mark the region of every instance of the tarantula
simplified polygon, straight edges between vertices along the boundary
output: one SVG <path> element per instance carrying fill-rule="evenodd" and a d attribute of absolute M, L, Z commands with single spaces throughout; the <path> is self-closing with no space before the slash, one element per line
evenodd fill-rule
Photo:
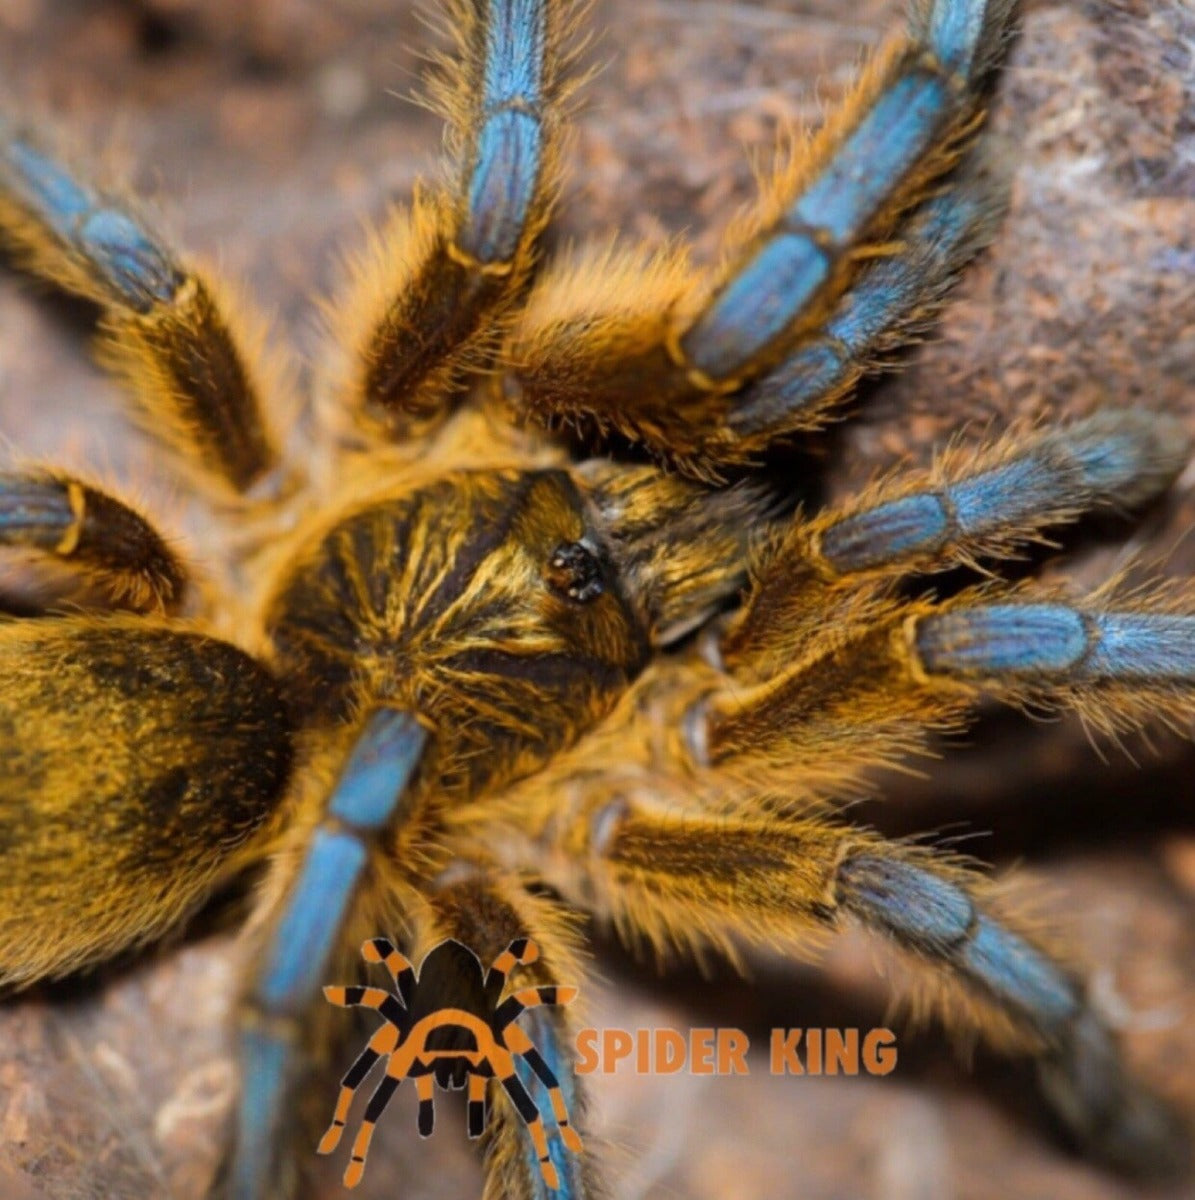
<path fill-rule="evenodd" d="M 807 518 L 761 463 L 830 420 L 860 379 L 928 325 L 956 274 L 992 234 L 1001 199 L 979 132 L 1014 18 L 1012 0 L 925 0 L 865 72 L 844 109 L 770 175 L 756 210 L 728 235 L 724 265 L 700 272 L 676 249 L 653 255 L 604 245 L 534 270 L 557 190 L 564 120 L 575 81 L 571 5 L 535 0 L 457 1 L 447 9 L 458 43 L 433 84 L 460 171 L 452 186 L 424 189 L 373 238 L 332 317 L 345 360 L 299 454 L 276 399 L 285 389 L 242 308 L 209 273 L 174 252 L 144 217 L 59 157 L 45 135 L 12 118 L 0 128 L 0 230 L 29 271 L 100 307 L 104 357 L 213 503 L 235 513 L 248 542 L 221 587 L 207 593 L 150 521 L 94 483 L 59 470 L 18 466 L 0 482 L 0 537 L 78 575 L 89 603 L 0 625 L 8 685 L 0 702 L 7 753 L 0 970 L 15 985 L 85 967 L 166 932 L 225 880 L 268 862 L 239 1025 L 244 1084 L 235 1146 L 219 1186 L 238 1198 L 284 1193 L 305 1164 L 304 1141 L 289 1140 L 306 1053 L 332 1036 L 319 986 L 349 973 L 362 940 L 392 933 L 410 952 L 454 937 L 485 960 L 525 936 L 543 949 L 530 977 L 543 987 L 582 977 L 570 907 L 605 917 L 632 943 L 726 950 L 742 939 L 785 945 L 852 919 L 886 937 L 933 975 L 932 1004 L 1005 1047 L 1032 1054 L 1057 1112 L 1091 1153 L 1126 1167 L 1172 1159 L 1182 1138 L 1172 1115 L 1129 1077 L 1081 981 L 1010 917 L 966 864 L 844 823 L 833 811 L 874 769 L 919 749 L 928 731 L 960 727 L 984 694 L 1020 705 L 1067 704 L 1112 730 L 1191 712 L 1193 605 L 1187 592 L 1073 598 L 1029 581 L 908 598 L 908 577 L 998 561 L 1093 507 L 1133 507 L 1162 492 L 1187 460 L 1188 445 L 1171 419 L 1111 409 L 1061 428 L 1015 429 Z M 530 1135 L 497 1095 L 488 1174 L 496 1194 L 549 1195 Z M 571 1113 L 580 1112 L 565 1016 L 529 1013 Z M 558 1196 L 590 1194 L 595 1166 L 548 1132 Z"/>

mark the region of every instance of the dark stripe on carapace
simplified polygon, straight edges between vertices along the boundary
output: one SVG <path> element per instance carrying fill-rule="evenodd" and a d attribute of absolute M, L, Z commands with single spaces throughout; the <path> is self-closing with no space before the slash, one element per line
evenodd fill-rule
<path fill-rule="evenodd" d="M 275 595 L 266 615 L 278 667 L 315 721 L 345 720 L 358 704 L 401 704 L 418 711 L 439 733 L 437 772 L 446 792 L 474 790 L 518 765 L 526 770 L 528 749 L 546 756 L 569 742 L 610 706 L 647 659 L 648 641 L 639 619 L 624 598 L 616 571 L 601 551 L 602 539 L 571 475 L 560 470 L 458 472 L 413 491 L 356 508 L 294 556 L 296 568 Z M 602 573 L 602 590 L 583 604 L 560 595 L 549 579 L 551 558 L 560 545 L 583 542 Z"/>
<path fill-rule="evenodd" d="M 472 675 L 487 676 L 504 684 L 515 680 L 541 688 L 567 686 L 569 690 L 590 687 L 596 691 L 604 691 L 626 682 L 628 676 L 626 670 L 591 656 L 562 653 L 522 654 L 491 650 L 474 650 L 444 661 L 444 666 L 465 676 Z"/>

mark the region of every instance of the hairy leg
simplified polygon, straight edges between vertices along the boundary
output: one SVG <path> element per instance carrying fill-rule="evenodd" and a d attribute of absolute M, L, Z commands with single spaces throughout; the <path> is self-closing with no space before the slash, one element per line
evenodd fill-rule
<path fill-rule="evenodd" d="M 339 405 L 356 418 L 379 423 L 394 433 L 414 432 L 441 418 L 468 373 L 487 366 L 534 267 L 537 240 L 547 222 L 558 191 L 559 160 L 566 100 L 574 86 L 568 44 L 574 33 L 576 7 L 572 0 L 448 0 L 443 16 L 454 43 L 453 54 L 439 57 L 430 103 L 445 116 L 454 176 L 452 187 L 419 188 L 409 209 L 397 210 L 351 262 L 351 277 L 344 296 L 331 312 L 335 344 L 348 348 L 348 367 L 333 388 Z"/>
<path fill-rule="evenodd" d="M 605 248 L 548 272 L 532 294 L 507 350 L 525 409 L 537 418 L 589 422 L 647 444 L 655 453 L 697 475 L 716 476 L 722 466 L 749 461 L 783 434 L 821 423 L 826 406 L 845 393 L 863 370 L 928 321 L 958 269 L 992 231 L 998 189 L 976 161 L 953 173 L 981 122 L 984 106 L 1016 9 L 1011 0 L 935 0 L 913 5 L 906 30 L 875 57 L 842 110 L 768 180 L 758 210 L 729 237 L 726 264 L 709 279 L 694 273 L 678 251 L 652 257 Z M 810 355 L 827 357 L 819 390 L 802 392 L 799 377 Z"/>
<path fill-rule="evenodd" d="M 527 1003 L 521 1026 L 507 1026 L 516 1035 L 501 1080 L 504 1091 L 491 1092 L 488 1133 L 486 1197 L 495 1200 L 579 1200 L 598 1191 L 597 1169 L 589 1154 L 583 1154 L 574 1124 L 583 1113 L 584 1103 L 572 1065 L 574 1028 L 569 1016 L 553 1005 L 569 1003 L 576 990 L 562 982 L 582 977 L 572 933 L 556 903 L 527 894 L 513 876 L 478 874 L 440 888 L 430 896 L 426 940 L 454 937 L 481 955 L 483 961 L 517 940 L 532 939 L 540 949 L 538 958 L 520 969 L 523 977 L 537 980 L 537 986 L 517 992 Z M 540 999 L 540 991 L 556 994 L 553 1002 Z M 535 1053 L 529 1056 L 519 1034 L 527 1039 Z M 549 1186 L 547 1178 L 554 1177 L 559 1187 Z M 539 1115 L 553 1113 L 551 1124 Z"/>
<path fill-rule="evenodd" d="M 273 917 L 267 948 L 255 966 L 240 1016 L 242 1084 L 234 1155 L 219 1183 L 232 1200 L 250 1200 L 286 1192 L 290 1183 L 277 1181 L 279 1142 L 286 1135 L 296 1101 L 290 1094 L 303 1062 L 301 1042 L 305 1020 L 327 974 L 337 942 L 348 920 L 376 840 L 393 819 L 421 756 L 427 735 L 407 712 L 380 708 L 368 716 L 327 797 L 319 824 L 310 833 L 297 874 L 293 875 Z M 395 1006 L 394 1016 L 402 1016 L 395 996 L 380 989 L 350 989 L 362 999 Z"/>
<path fill-rule="evenodd" d="M 95 585 L 114 608 L 171 613 L 180 609 L 189 580 L 185 567 L 150 522 L 123 502 L 72 475 L 53 469 L 27 468 L 0 472 L 0 545 L 27 549 L 74 573 L 81 582 Z"/>
<path fill-rule="evenodd" d="M 129 201 L 116 197 L 86 179 L 83 173 L 58 160 L 34 132 L 0 119 L 0 239 L 10 245 L 26 268 L 56 287 L 97 304 L 101 313 L 100 358 L 126 383 L 139 402 L 141 416 L 149 431 L 172 445 L 197 472 L 197 479 L 224 491 L 244 492 L 269 475 L 279 463 L 277 432 L 271 426 L 282 398 L 279 372 L 264 353 L 261 326 L 214 276 L 178 255 Z"/>
<path fill-rule="evenodd" d="M 1001 911 L 984 879 L 962 864 L 812 814 L 804 818 L 759 814 L 757 805 L 726 805 L 719 815 L 672 810 L 647 783 L 638 795 L 598 796 L 573 810 L 571 821 L 537 847 L 538 860 L 559 864 L 550 879 L 571 900 L 612 921 L 631 945 L 646 943 L 664 955 L 678 946 L 699 954 L 710 945 L 732 953 L 743 941 L 803 949 L 822 932 L 855 920 L 921 963 L 919 1007 L 938 1012 L 959 1031 L 979 1033 L 1006 1051 L 1033 1055 L 1046 1093 L 1084 1151 L 1123 1170 L 1165 1176 L 1186 1164 L 1187 1132 L 1171 1109 L 1131 1077 L 1119 1053 L 1115 1036 L 1092 1003 L 1075 970 L 1063 965 L 1018 919 Z"/>

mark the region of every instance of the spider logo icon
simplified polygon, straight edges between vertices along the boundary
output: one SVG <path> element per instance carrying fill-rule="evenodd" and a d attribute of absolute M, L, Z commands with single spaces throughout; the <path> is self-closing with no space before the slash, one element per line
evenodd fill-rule
<path fill-rule="evenodd" d="M 331 1154 L 339 1144 L 354 1094 L 380 1058 L 386 1059 L 386 1072 L 369 1101 L 342 1181 L 349 1189 L 360 1183 L 375 1125 L 402 1080 L 413 1079 L 419 1099 L 418 1128 L 421 1137 L 430 1137 L 434 1126 L 434 1087 L 460 1089 L 468 1083 L 467 1130 L 470 1139 L 483 1134 L 487 1115 L 486 1092 L 489 1079 L 498 1078 L 529 1130 L 545 1184 L 554 1191 L 560 1187 L 558 1170 L 550 1159 L 546 1132 L 538 1106 L 516 1072 L 516 1059 L 521 1059 L 548 1091 L 555 1119 L 565 1146 L 580 1153 L 583 1143 L 570 1124 L 559 1081 L 526 1032 L 514 1022 L 528 1008 L 571 1004 L 579 992 L 574 986 L 531 986 L 501 999 L 507 973 L 515 966 L 536 962 L 540 952 L 534 940 L 516 938 L 484 972 L 479 956 L 454 938 L 439 943 L 426 954 L 419 970 L 384 937 L 365 942 L 361 954 L 367 962 L 385 964 L 396 990 L 358 986 L 328 986 L 323 989 L 328 1001 L 342 1007 L 375 1008 L 385 1020 L 343 1078 L 333 1118 L 318 1147 L 318 1154 Z"/>

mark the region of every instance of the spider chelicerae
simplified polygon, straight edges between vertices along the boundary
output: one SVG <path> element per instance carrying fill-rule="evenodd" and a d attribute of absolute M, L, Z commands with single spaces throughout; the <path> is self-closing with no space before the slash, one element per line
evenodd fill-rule
<path fill-rule="evenodd" d="M 414 944 L 453 932 L 484 955 L 526 930 L 546 945 L 542 979 L 577 975 L 554 897 L 610 915 L 625 932 L 667 945 L 762 933 L 783 942 L 803 923 L 831 924 L 837 908 L 970 980 L 966 1018 L 1007 1039 L 1050 1043 L 1042 1064 L 1065 1099 L 1069 1073 L 1093 1070 L 1071 1115 L 1106 1155 L 1136 1155 L 1167 1123 L 1104 1056 L 1103 1033 L 1069 973 L 1052 973 L 1030 941 L 983 924 L 962 889 L 984 889 L 958 865 L 825 821 L 827 802 L 853 794 L 861 769 L 915 748 L 922 722 L 956 722 L 980 690 L 1020 700 L 1071 694 L 1092 718 L 1133 720 L 1149 706 L 1184 715 L 1185 625 L 1124 616 L 1099 644 L 1123 640 L 1127 685 L 1082 676 L 1103 604 L 1081 619 L 1061 600 L 957 594 L 941 611 L 893 590 L 899 576 L 1002 553 L 1083 508 L 1144 502 L 1185 462 L 1185 445 L 1165 421 L 1108 412 L 1063 430 L 1005 433 L 978 459 L 958 454 L 937 475 L 962 537 L 950 539 L 925 477 L 907 473 L 855 506 L 803 524 L 750 465 L 827 416 L 850 382 L 926 321 L 956 271 L 991 231 L 999 190 L 971 142 L 1002 37 L 1002 11 L 982 30 L 966 4 L 921 12 L 919 47 L 890 57 L 845 116 L 777 177 L 724 282 L 690 271 L 676 255 L 649 261 L 602 251 L 577 268 L 551 267 L 522 301 L 551 174 L 542 168 L 565 88 L 508 19 L 564 21 L 532 4 L 475 17 L 456 10 L 465 66 L 438 93 L 456 106 L 465 210 L 424 195 L 411 237 L 396 222 L 353 277 L 337 339 L 350 358 L 328 401 L 343 427 L 270 472 L 274 390 L 239 378 L 254 353 L 223 340 L 221 313 L 140 216 L 128 218 L 26 126 L 7 125 L 4 226 L 31 267 L 101 305 L 111 353 L 221 505 L 229 484 L 259 501 L 241 513 L 265 553 L 243 552 L 234 587 L 210 602 L 146 522 L 83 480 L 18 469 L 6 478 L 10 539 L 74 566 L 96 594 L 90 614 L 7 625 L 16 717 L 39 711 L 38 737 L 14 736 L 13 881 L 3 964 L 15 980 L 66 970 L 162 931 L 221 879 L 276 851 L 261 920 L 267 930 L 300 919 L 309 946 L 337 926 L 337 903 L 359 888 L 338 940 L 340 958 L 275 961 L 284 940 L 263 932 L 264 968 L 250 981 L 243 1019 L 251 1103 L 232 1177 L 250 1195 L 278 1177 L 262 1128 L 287 1093 L 268 1061 L 292 1053 L 312 989 L 343 972 L 361 936 L 396 929 Z M 428 736 L 412 787 L 382 833 L 333 830 L 351 775 L 335 779 L 359 734 L 383 736 L 392 710 L 415 712 Z M 317 901 L 296 881 L 311 864 L 341 864 L 366 840 L 382 847 L 363 885 L 342 865 L 341 888 Z M 509 1119 L 494 1138 L 499 1174 L 517 1192 L 538 1187 Z M 406 607 L 422 595 L 397 567 L 432 573 L 434 637 Z M 511 367 L 505 392 L 456 387 L 495 355 Z M 159 615 L 182 609 L 188 622 L 246 643 L 267 669 Z M 792 371 L 818 385 L 803 402 L 776 381 Z M 571 440 L 535 433 L 537 416 L 575 430 Z M 581 1192 L 589 1163 L 566 1161 L 570 1189 Z M 75 820 L 82 794 L 110 826 Z M 373 606 L 369 622 L 346 621 L 354 598 Z M 509 463 L 519 475 L 450 475 Z M 1037 660 L 1070 638 L 1072 660 Z M 487 106 L 475 98 L 491 87 L 514 89 Z M 822 236 L 845 220 L 840 254 Z M 99 598 L 137 617 L 99 616 Z M 868 137 L 865 177 L 850 168 Z M 352 571 L 371 552 L 386 569 Z M 254 614 L 238 628 L 224 605 Z"/>

